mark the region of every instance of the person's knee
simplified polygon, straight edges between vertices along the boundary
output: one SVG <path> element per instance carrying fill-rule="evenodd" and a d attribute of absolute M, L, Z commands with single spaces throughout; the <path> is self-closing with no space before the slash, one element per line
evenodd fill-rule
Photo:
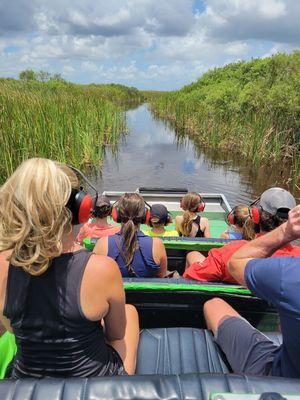
<path fill-rule="evenodd" d="M 214 298 L 213 298 L 205 302 L 203 307 L 204 315 L 209 315 L 211 310 L 215 310 L 218 308 L 219 308 L 225 304 L 227 304 L 225 301 L 220 298 L 216 298 L 218 297 Z"/>
<path fill-rule="evenodd" d="M 199 253 L 198 251 L 192 251 L 188 253 L 187 254 L 187 259 L 193 259 L 198 257 Z"/>
<path fill-rule="evenodd" d="M 187 253 L 186 257 L 186 261 L 188 265 L 190 265 L 195 262 L 201 262 L 203 257 L 203 256 L 200 252 L 196 251 L 192 251 L 192 252 Z"/>

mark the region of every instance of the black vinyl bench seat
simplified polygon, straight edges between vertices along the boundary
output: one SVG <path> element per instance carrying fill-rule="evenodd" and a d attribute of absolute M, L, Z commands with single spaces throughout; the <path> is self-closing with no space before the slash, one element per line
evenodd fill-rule
<path fill-rule="evenodd" d="M 230 372 L 230 368 L 225 359 L 223 354 L 215 342 L 212 333 L 206 329 L 184 328 L 155 328 L 142 330 L 140 336 L 140 341 L 137 358 L 137 363 L 136 374 L 142 375 L 149 374 L 175 374 L 198 373 L 210 372 L 213 373 L 225 373 Z M 281 334 L 278 332 L 264 332 L 275 344 L 281 344 Z"/>

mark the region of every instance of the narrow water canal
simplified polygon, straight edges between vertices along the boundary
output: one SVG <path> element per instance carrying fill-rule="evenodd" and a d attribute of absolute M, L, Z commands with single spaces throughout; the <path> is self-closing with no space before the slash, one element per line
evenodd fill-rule
<path fill-rule="evenodd" d="M 128 134 L 121 139 L 116 153 L 114 155 L 109 149 L 106 153 L 102 172 L 102 176 L 93 179 L 100 190 L 123 190 L 130 191 L 142 186 L 167 187 L 182 187 L 202 192 L 224 193 L 232 205 L 242 202 L 248 202 L 257 196 L 268 187 L 275 185 L 286 187 L 279 179 L 284 179 L 282 172 L 276 170 L 271 173 L 270 169 L 256 168 L 246 165 L 241 161 L 237 161 L 235 155 L 214 154 L 198 148 L 187 138 L 179 138 L 175 131 L 162 121 L 155 120 L 145 104 L 127 112 Z"/>

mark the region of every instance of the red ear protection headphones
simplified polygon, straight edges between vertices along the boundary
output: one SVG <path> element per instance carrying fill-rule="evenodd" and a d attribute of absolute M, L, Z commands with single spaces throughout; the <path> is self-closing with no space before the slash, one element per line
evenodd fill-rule
<path fill-rule="evenodd" d="M 200 203 L 195 211 L 196 212 L 203 212 L 205 208 L 205 204 L 206 205 L 203 199 L 201 197 L 201 203 Z M 184 209 L 183 207 L 182 200 L 180 202 L 180 208 Z"/>
<path fill-rule="evenodd" d="M 237 222 L 236 218 L 235 213 L 237 206 L 236 206 L 226 215 L 225 220 L 228 225 L 235 225 Z M 249 212 L 247 219 L 250 218 L 253 220 L 252 208 L 248 207 L 248 214 Z"/>
<path fill-rule="evenodd" d="M 122 221 L 119 209 L 117 205 L 118 201 L 118 199 L 113 205 L 112 207 L 111 216 L 114 221 L 118 223 L 121 223 Z M 144 215 L 143 216 L 140 222 L 141 224 L 145 224 L 149 225 L 149 223 L 151 216 L 151 211 L 150 213 L 151 206 L 147 203 L 145 201 L 145 204 L 150 208 L 145 207 Z"/>
<path fill-rule="evenodd" d="M 260 222 L 261 214 L 263 210 L 259 203 L 258 204 L 259 200 L 258 198 L 255 202 L 250 205 L 251 215 L 251 217 L 254 223 L 258 225 Z"/>
<path fill-rule="evenodd" d="M 81 171 L 72 166 L 67 166 L 83 178 L 84 181 L 95 191 L 96 195 L 94 201 L 92 200 L 91 196 L 84 191 L 82 187 L 78 188 L 72 188 L 71 194 L 66 206 L 70 210 L 72 214 L 72 225 L 81 224 L 87 222 L 90 216 L 93 209 L 95 209 L 95 205 L 97 201 L 98 197 L 98 191 L 85 176 Z"/>
<path fill-rule="evenodd" d="M 235 212 L 235 208 L 234 208 L 226 215 L 225 220 L 228 225 L 235 225 L 236 221 L 234 213 Z"/>
<path fill-rule="evenodd" d="M 111 216 L 113 220 L 117 223 L 121 223 L 121 218 L 118 207 L 116 206 L 117 202 L 117 200 L 113 205 L 112 207 Z"/>

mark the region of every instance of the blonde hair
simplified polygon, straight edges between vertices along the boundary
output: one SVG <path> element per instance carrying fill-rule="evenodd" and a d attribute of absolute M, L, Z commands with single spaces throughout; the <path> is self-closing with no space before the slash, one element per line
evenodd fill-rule
<path fill-rule="evenodd" d="M 143 198 L 139 194 L 135 193 L 125 193 L 118 201 L 118 208 L 122 225 L 121 232 L 123 240 L 124 248 L 125 265 L 129 272 L 135 274 L 131 264 L 133 260 L 135 251 L 138 249 L 137 232 L 139 225 L 144 222 L 145 214 L 145 203 Z"/>
<path fill-rule="evenodd" d="M 242 228 L 242 231 L 243 239 L 248 240 L 253 240 L 255 237 L 254 224 L 251 217 L 251 213 L 249 208 L 248 206 L 244 204 L 240 204 L 235 207 L 234 208 L 232 212 L 233 213 L 234 221 L 234 225 L 238 226 L 238 227 Z"/>
<path fill-rule="evenodd" d="M 199 205 L 202 203 L 202 198 L 199 193 L 193 192 L 189 192 L 182 198 L 181 203 L 181 207 L 182 207 L 184 211 L 182 224 L 181 225 L 182 235 L 187 237 L 191 234 L 193 221 L 194 217 L 194 213 L 196 213 Z"/>
<path fill-rule="evenodd" d="M 160 221 L 161 220 L 157 217 L 155 216 L 150 219 L 151 225 L 153 228 L 164 227 L 165 225 L 165 223 Z"/>
<path fill-rule="evenodd" d="M 15 267 L 21 267 L 31 275 L 40 275 L 46 271 L 50 264 L 51 259 L 58 256 L 62 253 L 62 240 L 64 233 L 71 231 L 71 213 L 66 207 L 73 187 L 78 187 L 78 179 L 72 170 L 63 164 L 43 158 L 33 158 L 23 162 L 9 178 L 0 189 L 0 251 L 13 249 L 8 261 Z"/>

